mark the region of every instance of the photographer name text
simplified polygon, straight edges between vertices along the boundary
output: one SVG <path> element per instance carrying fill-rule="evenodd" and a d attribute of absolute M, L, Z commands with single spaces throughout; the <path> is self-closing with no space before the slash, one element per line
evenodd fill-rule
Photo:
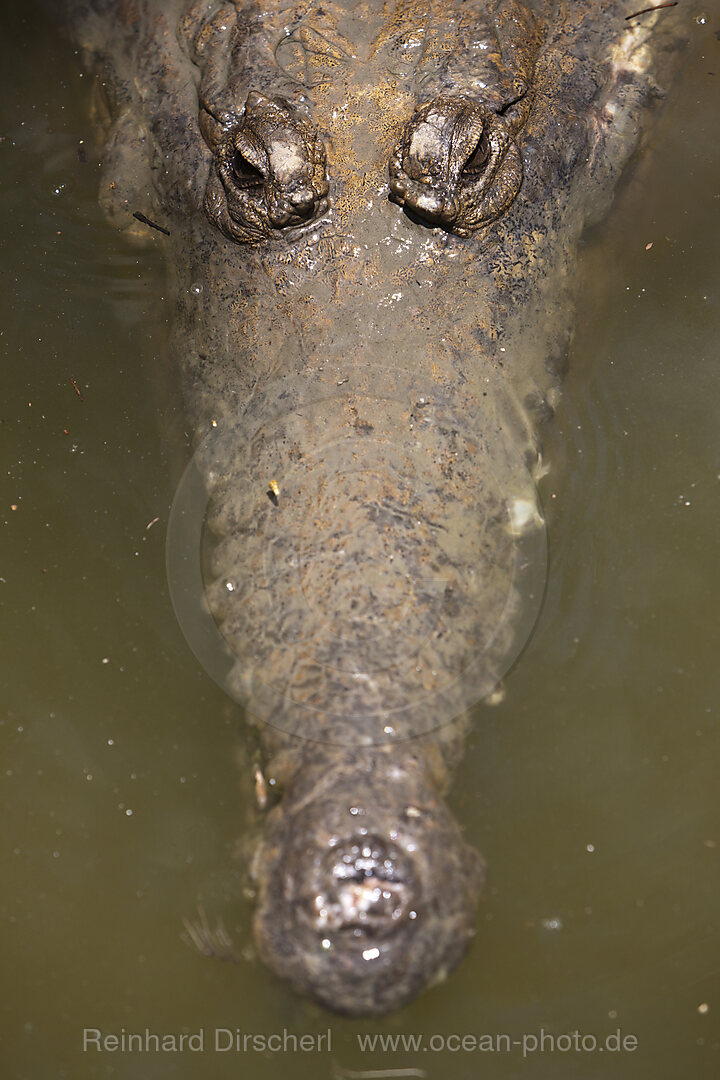
<path fill-rule="evenodd" d="M 208 1029 L 202 1028 L 189 1032 L 159 1032 L 146 1028 L 140 1031 L 129 1031 L 123 1028 L 118 1032 L 108 1032 L 95 1028 L 83 1028 L 82 1046 L 83 1052 L 120 1053 L 183 1053 L 190 1052 L 203 1053 L 207 1051 L 219 1053 L 263 1053 L 332 1052 L 332 1031 L 329 1027 L 325 1032 L 296 1034 L 285 1028 L 271 1033 L 248 1033 L 238 1029 L 217 1027 Z"/>

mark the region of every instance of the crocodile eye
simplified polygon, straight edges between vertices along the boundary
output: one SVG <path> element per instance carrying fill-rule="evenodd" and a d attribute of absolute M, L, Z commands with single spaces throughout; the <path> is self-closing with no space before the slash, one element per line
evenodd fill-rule
<path fill-rule="evenodd" d="M 247 188 L 263 186 L 264 182 L 264 178 L 261 172 L 244 157 L 239 150 L 236 149 L 233 160 L 233 172 L 236 183 L 243 188 Z"/>
<path fill-rule="evenodd" d="M 478 142 L 473 152 L 463 167 L 463 176 L 471 179 L 483 171 L 490 155 L 490 147 L 488 137 L 484 132 Z"/>

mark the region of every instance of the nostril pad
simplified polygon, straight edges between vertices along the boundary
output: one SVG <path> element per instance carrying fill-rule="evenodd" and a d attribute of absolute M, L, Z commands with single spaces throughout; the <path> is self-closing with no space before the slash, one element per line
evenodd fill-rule
<path fill-rule="evenodd" d="M 367 933 L 388 932 L 400 926 L 410 915 L 413 896 L 414 867 L 405 853 L 375 837 L 351 838 L 328 853 L 324 863 L 321 886 L 312 897 L 312 918 L 318 931 L 359 931 Z"/>

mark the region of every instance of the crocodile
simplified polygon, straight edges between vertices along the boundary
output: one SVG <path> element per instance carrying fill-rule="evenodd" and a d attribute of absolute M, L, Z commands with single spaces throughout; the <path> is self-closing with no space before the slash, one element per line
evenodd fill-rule
<path fill-rule="evenodd" d="M 238 0 L 66 0 L 73 33 L 96 73 L 96 113 L 103 138 L 101 200 L 110 218 L 132 238 L 163 243 L 176 301 L 172 348 L 204 494 L 195 514 L 206 527 L 204 601 L 230 658 L 225 686 L 257 726 L 265 763 L 257 778 L 263 801 L 275 791 L 250 863 L 257 896 L 253 932 L 260 957 L 296 989 L 342 1014 L 380 1014 L 399 1007 L 452 970 L 471 943 L 486 868 L 445 803 L 476 704 L 492 695 L 529 634 L 542 590 L 544 532 L 535 483 L 544 470 L 540 432 L 557 404 L 572 324 L 574 269 L 582 230 L 601 217 L 671 72 L 682 36 L 682 19 L 667 7 L 638 14 L 623 0 Z"/>

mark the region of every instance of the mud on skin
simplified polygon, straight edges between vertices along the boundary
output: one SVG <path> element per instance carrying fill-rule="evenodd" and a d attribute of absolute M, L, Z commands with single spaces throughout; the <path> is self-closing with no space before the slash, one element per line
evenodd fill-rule
<path fill-rule="evenodd" d="M 131 213 L 139 208 L 169 228 L 166 250 L 177 303 L 175 361 L 208 492 L 208 523 L 215 537 L 207 600 L 235 660 L 229 687 L 259 726 L 267 767 L 283 796 L 268 815 L 250 867 L 257 883 L 256 940 L 261 957 L 300 991 L 343 1013 L 370 1014 L 395 1009 L 451 970 L 470 942 L 485 867 L 444 804 L 473 706 L 493 689 L 517 650 L 526 600 L 516 581 L 518 533 L 540 528 L 532 478 L 542 469 L 539 421 L 552 414 L 570 322 L 573 259 L 584 224 L 600 215 L 670 72 L 683 31 L 677 8 L 627 22 L 632 7 L 620 1 L 355 0 L 266 4 L 168 0 L 66 0 L 71 31 L 98 75 L 105 149 L 100 197 L 112 221 L 139 239 L 150 239 Z M 279 499 L 266 497 L 271 478 L 278 481 Z"/>

